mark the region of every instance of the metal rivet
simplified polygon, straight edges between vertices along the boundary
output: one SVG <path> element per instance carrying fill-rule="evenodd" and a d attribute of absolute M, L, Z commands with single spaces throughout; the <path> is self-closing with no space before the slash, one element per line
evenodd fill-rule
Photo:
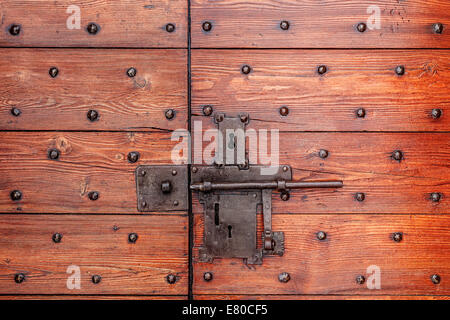
<path fill-rule="evenodd" d="M 212 280 L 213 280 L 213 274 L 210 272 L 205 272 L 203 276 L 204 280 L 208 282 Z"/>
<path fill-rule="evenodd" d="M 9 31 L 11 35 L 15 36 L 19 35 L 21 30 L 21 26 L 16 24 L 14 24 L 10 26 Z"/>
<path fill-rule="evenodd" d="M 89 192 L 88 195 L 89 199 L 93 201 L 94 201 L 98 200 L 99 196 L 99 192 L 95 191 L 91 191 L 93 192 Z"/>
<path fill-rule="evenodd" d="M 439 202 L 441 199 L 442 195 L 440 193 L 436 192 L 432 193 L 430 195 L 430 200 L 433 202 Z"/>
<path fill-rule="evenodd" d="M 432 110 L 431 113 L 432 118 L 437 119 L 438 119 L 442 116 L 442 112 L 443 113 L 441 109 L 437 108 L 436 108 Z"/>
<path fill-rule="evenodd" d="M 441 278 L 438 274 L 434 274 L 430 277 L 433 284 L 439 284 L 441 280 Z"/>
<path fill-rule="evenodd" d="M 172 185 L 170 181 L 163 181 L 161 184 L 161 191 L 164 193 L 170 193 L 172 190 Z"/>
<path fill-rule="evenodd" d="M 290 277 L 289 273 L 285 272 L 279 274 L 278 279 L 280 282 L 285 283 L 289 282 L 290 278 Z"/>
<path fill-rule="evenodd" d="M 212 114 L 213 110 L 212 106 L 208 105 L 206 106 L 204 106 L 203 109 L 203 114 L 206 116 L 210 116 Z"/>
<path fill-rule="evenodd" d="M 198 169 L 197 167 L 192 167 L 192 172 L 195 173 L 199 170 Z"/>
<path fill-rule="evenodd" d="M 10 194 L 11 199 L 14 201 L 18 201 L 22 199 L 22 195 L 21 191 L 17 190 L 13 190 Z"/>
<path fill-rule="evenodd" d="M 400 76 L 404 75 L 405 73 L 405 67 L 402 65 L 400 65 L 395 68 L 395 73 Z"/>
<path fill-rule="evenodd" d="M 172 120 L 175 116 L 175 111 L 173 109 L 169 109 L 165 112 L 165 116 L 168 120 Z"/>
<path fill-rule="evenodd" d="M 248 114 L 240 114 L 239 117 L 242 123 L 247 123 L 248 121 Z"/>
<path fill-rule="evenodd" d="M 319 157 L 323 159 L 327 158 L 329 154 L 327 150 L 321 149 L 319 152 Z"/>
<path fill-rule="evenodd" d="M 135 163 L 139 160 L 140 156 L 139 152 L 133 151 L 131 152 L 129 152 L 127 158 L 130 163 Z"/>
<path fill-rule="evenodd" d="M 321 241 L 326 239 L 327 235 L 325 232 L 321 231 L 319 231 L 316 235 L 318 240 L 322 240 Z"/>
<path fill-rule="evenodd" d="M 143 201 L 142 200 L 141 205 L 144 209 L 147 205 L 147 202 Z"/>
<path fill-rule="evenodd" d="M 133 67 L 132 67 L 128 69 L 126 73 L 127 73 L 127 76 L 131 78 L 135 77 L 137 73 L 137 69 Z"/>
<path fill-rule="evenodd" d="M 87 113 L 87 118 L 92 122 L 97 120 L 99 116 L 99 113 L 95 110 L 89 110 Z"/>
<path fill-rule="evenodd" d="M 20 116 L 21 114 L 21 110 L 15 107 L 14 107 L 10 110 L 12 115 L 16 117 Z"/>
<path fill-rule="evenodd" d="M 355 194 L 355 199 L 360 202 L 361 202 L 365 200 L 365 195 L 366 194 L 359 192 Z"/>
<path fill-rule="evenodd" d="M 179 204 L 179 201 L 175 200 L 174 202 L 173 200 L 173 205 L 176 206 L 180 205 Z"/>
<path fill-rule="evenodd" d="M 402 151 L 398 150 L 395 150 L 392 154 L 392 158 L 395 160 L 400 162 L 403 158 L 403 154 Z"/>
<path fill-rule="evenodd" d="M 59 158 L 60 154 L 59 150 L 55 149 L 51 149 L 48 151 L 48 155 L 49 159 L 54 160 L 60 159 Z"/>
<path fill-rule="evenodd" d="M 118 231 L 120 228 L 116 225 L 114 225 L 113 228 L 114 231 Z"/>
<path fill-rule="evenodd" d="M 141 172 L 141 176 L 145 176 L 146 175 L 146 171 L 144 170 L 142 171 Z"/>
<path fill-rule="evenodd" d="M 175 176 L 177 175 L 177 171 L 176 170 L 172 170 L 172 175 Z"/>
<path fill-rule="evenodd" d="M 17 275 L 16 273 L 14 279 L 16 283 L 22 283 L 25 279 L 25 274 L 21 273 L 18 273 Z"/>
<path fill-rule="evenodd" d="M 281 29 L 284 30 L 288 30 L 290 26 L 289 22 L 287 21 L 281 21 L 280 26 Z"/>
<path fill-rule="evenodd" d="M 220 113 L 216 113 L 214 117 L 215 122 L 218 123 L 223 121 L 224 119 L 224 115 Z"/>
<path fill-rule="evenodd" d="M 284 171 L 282 172 L 286 172 L 289 171 L 289 167 L 287 166 L 283 166 L 282 170 Z"/>
<path fill-rule="evenodd" d="M 174 32 L 175 30 L 175 25 L 171 23 L 168 23 L 166 26 L 166 31 L 170 33 Z"/>
<path fill-rule="evenodd" d="M 362 283 L 363 285 L 365 281 L 365 277 L 362 275 L 358 275 L 360 276 L 357 276 L 355 280 L 356 280 L 357 283 L 361 285 Z"/>
<path fill-rule="evenodd" d="M 321 65 L 317 68 L 317 72 L 321 75 L 325 74 L 327 71 L 327 67 L 325 65 Z"/>
<path fill-rule="evenodd" d="M 63 235 L 62 237 L 62 234 L 58 233 L 54 233 L 56 234 L 53 234 L 52 238 L 53 242 L 58 243 L 60 243 L 62 239 Z"/>
<path fill-rule="evenodd" d="M 282 191 L 280 194 L 280 198 L 284 201 L 288 201 L 290 197 L 290 193 L 286 191 Z"/>
<path fill-rule="evenodd" d="M 136 242 L 138 239 L 138 234 L 134 233 L 130 233 L 128 236 L 128 241 L 131 243 L 136 243 Z"/>
<path fill-rule="evenodd" d="M 49 70 L 49 75 L 53 78 L 57 77 L 57 76 L 59 72 L 58 68 L 56 67 L 51 67 Z"/>
<path fill-rule="evenodd" d="M 435 23 L 434 25 L 433 23 L 432 29 L 433 27 L 433 32 L 437 34 L 442 34 L 443 32 L 444 27 L 442 23 Z"/>
<path fill-rule="evenodd" d="M 364 108 L 360 108 L 356 110 L 356 116 L 359 118 L 364 118 L 366 114 L 366 112 Z"/>
<path fill-rule="evenodd" d="M 171 274 L 169 274 L 168 276 L 167 274 L 166 280 L 169 284 L 173 284 L 177 281 L 177 277 L 175 275 Z"/>
<path fill-rule="evenodd" d="M 88 33 L 93 35 L 97 34 L 100 28 L 97 24 L 93 23 L 90 23 L 87 25 L 87 29 Z"/>
<path fill-rule="evenodd" d="M 287 116 L 289 113 L 289 108 L 286 106 L 282 106 L 279 110 L 280 115 L 283 116 Z"/>
<path fill-rule="evenodd" d="M 252 70 L 252 68 L 248 65 L 244 65 L 243 67 L 242 65 L 241 72 L 244 74 L 249 74 Z"/>
<path fill-rule="evenodd" d="M 362 33 L 363 32 L 365 32 L 367 28 L 367 25 L 364 23 L 359 23 L 357 26 L 357 30 Z"/>
<path fill-rule="evenodd" d="M 396 242 L 401 242 L 403 238 L 403 233 L 401 232 L 396 232 L 392 234 L 392 239 Z"/>
<path fill-rule="evenodd" d="M 207 32 L 211 31 L 212 29 L 212 23 L 208 21 L 204 21 L 206 22 L 203 22 L 202 27 L 203 30 Z"/>
<path fill-rule="evenodd" d="M 92 282 L 95 284 L 97 284 L 101 282 L 102 278 L 100 275 L 93 275 L 92 278 Z"/>

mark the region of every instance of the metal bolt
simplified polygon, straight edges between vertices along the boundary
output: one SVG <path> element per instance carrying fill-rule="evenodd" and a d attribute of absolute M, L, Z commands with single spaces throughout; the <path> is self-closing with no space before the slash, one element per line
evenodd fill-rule
<path fill-rule="evenodd" d="M 242 123 L 247 123 L 248 119 L 248 114 L 242 114 L 240 115 L 239 116 L 239 117 Z"/>
<path fill-rule="evenodd" d="M 367 27 L 368 26 L 364 23 L 359 23 L 357 26 L 357 30 L 362 33 L 366 31 Z"/>
<path fill-rule="evenodd" d="M 224 119 L 224 115 L 220 113 L 216 113 L 214 118 L 216 123 L 222 122 Z"/>
<path fill-rule="evenodd" d="M 163 181 L 161 184 L 161 189 L 163 193 L 170 193 L 172 190 L 172 186 L 170 181 Z"/>
<path fill-rule="evenodd" d="M 203 109 L 203 114 L 206 116 L 210 116 L 212 114 L 213 110 L 212 106 L 208 105 L 206 106 L 204 106 Z"/>
<path fill-rule="evenodd" d="M 362 275 L 360 275 L 356 277 L 356 282 L 361 285 L 362 283 L 363 285 L 365 281 L 365 277 Z"/>
<path fill-rule="evenodd" d="M 286 106 L 282 106 L 279 110 L 280 115 L 283 116 L 287 116 L 289 113 L 289 108 Z"/>
<path fill-rule="evenodd" d="M 100 275 L 93 275 L 92 278 L 92 282 L 95 284 L 97 284 L 101 282 L 102 278 Z"/>
<path fill-rule="evenodd" d="M 439 202 L 441 199 L 442 195 L 440 193 L 436 192 L 432 193 L 430 195 L 430 200 L 433 202 Z"/>
<path fill-rule="evenodd" d="M 431 115 L 434 119 L 438 119 L 442 116 L 442 112 L 443 113 L 441 109 L 437 108 L 436 108 L 432 110 Z"/>
<path fill-rule="evenodd" d="M 168 109 L 165 113 L 165 117 L 169 120 L 173 119 L 175 116 L 175 111 L 172 109 Z"/>
<path fill-rule="evenodd" d="M 89 110 L 87 113 L 87 118 L 92 122 L 97 120 L 99 116 L 99 113 L 95 110 Z"/>
<path fill-rule="evenodd" d="M 206 32 L 208 32 L 212 30 L 212 23 L 208 21 L 204 21 L 206 22 L 203 22 L 202 27 L 202 29 Z"/>
<path fill-rule="evenodd" d="M 280 26 L 281 29 L 284 30 L 288 30 L 290 26 L 289 22 L 287 21 L 281 21 Z"/>
<path fill-rule="evenodd" d="M 11 35 L 15 36 L 19 35 L 21 30 L 21 26 L 16 24 L 14 24 L 10 26 L 9 31 Z"/>
<path fill-rule="evenodd" d="M 290 197 L 290 193 L 286 191 L 282 191 L 280 194 L 280 198 L 284 201 L 288 201 Z"/>
<path fill-rule="evenodd" d="M 443 32 L 444 27 L 442 23 L 435 23 L 435 25 L 434 23 L 432 27 L 434 32 L 434 33 L 438 34 L 442 34 Z"/>
<path fill-rule="evenodd" d="M 364 118 L 366 114 L 366 112 L 364 108 L 360 108 L 356 110 L 356 116 L 359 118 Z"/>
<path fill-rule="evenodd" d="M 141 176 L 145 176 L 146 175 L 146 171 L 144 170 L 142 171 L 141 172 Z"/>
<path fill-rule="evenodd" d="M 290 277 L 289 273 L 285 272 L 284 272 L 280 274 L 279 273 L 278 279 L 280 282 L 285 283 L 289 282 L 290 278 Z"/>
<path fill-rule="evenodd" d="M 136 242 L 138 239 L 138 234 L 134 233 L 130 233 L 128 236 L 128 241 L 131 243 L 136 243 Z"/>
<path fill-rule="evenodd" d="M 177 171 L 176 170 L 172 170 L 172 175 L 175 176 L 177 175 Z"/>
<path fill-rule="evenodd" d="M 14 201 L 18 201 L 22 199 L 22 195 L 21 191 L 17 190 L 13 190 L 10 194 L 11 199 Z"/>
<path fill-rule="evenodd" d="M 87 25 L 87 29 L 88 33 L 93 35 L 97 34 L 100 28 L 97 24 L 93 23 L 90 23 Z"/>
<path fill-rule="evenodd" d="M 53 160 L 57 160 L 59 158 L 60 154 L 59 150 L 55 149 L 51 149 L 48 151 L 48 155 L 49 159 Z"/>
<path fill-rule="evenodd" d="M 140 156 L 139 152 L 133 151 L 131 152 L 129 152 L 127 157 L 129 162 L 131 163 L 135 163 L 139 160 Z"/>
<path fill-rule="evenodd" d="M 400 65 L 395 68 L 395 73 L 400 76 L 404 75 L 405 73 L 405 67 L 402 65 Z"/>
<path fill-rule="evenodd" d="M 133 67 L 132 67 L 128 69 L 126 73 L 127 73 L 127 76 L 131 78 L 135 77 L 137 73 L 137 69 Z"/>
<path fill-rule="evenodd" d="M 51 67 L 49 70 L 49 75 L 53 78 L 54 78 L 58 75 L 59 71 L 57 67 Z"/>
<path fill-rule="evenodd" d="M 359 192 L 355 194 L 355 199 L 360 202 L 361 202 L 365 200 L 365 195 L 366 194 Z"/>
<path fill-rule="evenodd" d="M 20 109 L 13 107 L 11 110 L 11 114 L 16 117 L 20 116 L 21 112 Z"/>
<path fill-rule="evenodd" d="M 95 191 L 91 191 L 93 192 L 89 192 L 88 195 L 89 199 L 93 201 L 94 201 L 98 200 L 99 196 L 99 192 Z"/>
<path fill-rule="evenodd" d="M 430 277 L 433 284 L 439 284 L 441 280 L 441 278 L 438 274 L 434 274 Z"/>
<path fill-rule="evenodd" d="M 316 235 L 318 240 L 321 240 L 322 241 L 326 239 L 327 235 L 325 232 L 321 231 L 319 231 Z"/>
<path fill-rule="evenodd" d="M 63 235 L 59 233 L 54 233 L 56 234 L 53 234 L 52 238 L 53 242 L 58 243 L 60 243 L 62 239 Z"/>
<path fill-rule="evenodd" d="M 241 72 L 244 74 L 249 74 L 252 70 L 252 68 L 248 65 L 244 65 L 243 67 L 242 65 Z"/>
<path fill-rule="evenodd" d="M 323 159 L 327 158 L 329 154 L 327 150 L 321 149 L 319 152 L 319 157 Z"/>
<path fill-rule="evenodd" d="M 204 280 L 208 282 L 212 280 L 213 280 L 213 274 L 210 272 L 205 272 L 203 276 Z"/>
<path fill-rule="evenodd" d="M 175 25 L 171 23 L 170 23 L 166 25 L 166 31 L 170 33 L 171 33 L 175 31 Z"/>
<path fill-rule="evenodd" d="M 178 206 L 179 205 L 179 201 L 175 200 L 173 203 L 174 206 Z"/>
<path fill-rule="evenodd" d="M 320 75 L 322 75 L 326 73 L 327 71 L 327 67 L 324 65 L 320 65 L 317 70 Z"/>
<path fill-rule="evenodd" d="M 25 279 L 25 274 L 21 273 L 17 273 L 17 275 L 16 273 L 14 279 L 16 283 L 22 283 Z"/>
<path fill-rule="evenodd" d="M 289 171 L 289 167 L 287 166 L 283 166 L 282 170 L 284 171 L 282 172 L 286 172 Z"/>
<path fill-rule="evenodd" d="M 395 150 L 392 154 L 392 158 L 395 160 L 400 162 L 403 158 L 403 154 L 402 151 L 398 150 Z"/>
<path fill-rule="evenodd" d="M 401 242 L 403 238 L 403 233 L 401 232 L 395 232 L 394 234 L 393 232 L 392 239 L 396 242 Z"/>
<path fill-rule="evenodd" d="M 192 172 L 195 173 L 199 170 L 198 169 L 197 167 L 192 167 Z"/>
<path fill-rule="evenodd" d="M 173 284 L 177 281 L 177 277 L 175 275 L 171 274 L 169 274 L 168 276 L 167 274 L 166 280 L 169 284 Z"/>

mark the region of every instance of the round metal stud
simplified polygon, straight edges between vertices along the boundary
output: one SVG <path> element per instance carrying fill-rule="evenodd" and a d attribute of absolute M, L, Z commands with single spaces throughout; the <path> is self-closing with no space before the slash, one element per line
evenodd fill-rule
<path fill-rule="evenodd" d="M 392 234 L 392 239 L 396 242 L 401 242 L 403 238 L 403 233 L 401 232 L 396 232 Z"/>
<path fill-rule="evenodd" d="M 400 162 L 403 158 L 403 154 L 402 151 L 398 150 L 395 150 L 392 154 L 392 158 L 395 160 Z"/>
<path fill-rule="evenodd" d="M 224 119 L 224 115 L 220 113 L 216 113 L 214 118 L 216 123 L 222 122 Z"/>
<path fill-rule="evenodd" d="M 357 30 L 362 33 L 366 31 L 367 29 L 367 25 L 364 23 L 359 23 L 357 26 Z"/>
<path fill-rule="evenodd" d="M 13 190 L 10 194 L 11 200 L 16 201 L 20 201 L 22 198 L 22 192 L 18 190 Z"/>
<path fill-rule="evenodd" d="M 430 200 L 433 202 L 438 202 L 440 201 L 442 196 L 441 194 L 437 192 L 434 192 L 430 194 Z"/>
<path fill-rule="evenodd" d="M 130 233 L 128 236 L 128 241 L 131 243 L 136 243 L 136 242 L 138 239 L 138 234 L 134 233 Z"/>
<path fill-rule="evenodd" d="M 171 33 L 175 31 L 175 25 L 171 23 L 169 23 L 165 26 L 167 27 L 165 28 L 167 32 Z"/>
<path fill-rule="evenodd" d="M 135 163 L 139 160 L 140 156 L 140 153 L 135 151 L 133 151 L 128 153 L 127 158 L 130 163 Z"/>
<path fill-rule="evenodd" d="M 282 106 L 279 110 L 280 115 L 284 117 L 288 115 L 289 113 L 289 108 L 286 106 Z"/>
<path fill-rule="evenodd" d="M 213 280 L 213 274 L 210 272 L 205 272 L 203 276 L 204 280 L 208 282 L 212 280 Z"/>
<path fill-rule="evenodd" d="M 355 280 L 356 280 L 357 283 L 361 285 L 362 283 L 363 285 L 365 281 L 365 277 L 362 275 L 358 275 L 360 276 L 357 276 Z"/>
<path fill-rule="evenodd" d="M 172 175 L 175 176 L 176 176 L 178 172 L 176 170 L 172 170 Z"/>
<path fill-rule="evenodd" d="M 400 76 L 404 75 L 405 73 L 405 67 L 402 65 L 400 65 L 395 68 L 395 73 Z"/>
<path fill-rule="evenodd" d="M 21 26 L 16 24 L 14 24 L 9 27 L 9 33 L 14 36 L 18 36 L 20 34 L 21 30 Z"/>
<path fill-rule="evenodd" d="M 88 198 L 93 201 L 94 201 L 98 200 L 99 196 L 99 192 L 95 191 L 90 192 L 88 194 Z"/>
<path fill-rule="evenodd" d="M 192 167 L 192 172 L 195 173 L 199 170 L 198 169 L 197 167 Z"/>
<path fill-rule="evenodd" d="M 434 24 L 433 24 L 432 28 L 434 33 L 438 34 L 442 34 L 444 29 L 444 25 L 441 23 L 436 23 Z"/>
<path fill-rule="evenodd" d="M 359 192 L 355 194 L 355 199 L 360 202 L 361 202 L 365 200 L 365 195 L 366 194 Z"/>
<path fill-rule="evenodd" d="M 57 76 L 59 72 L 58 68 L 56 67 L 51 67 L 49 70 L 49 75 L 53 78 L 57 77 Z"/>
<path fill-rule="evenodd" d="M 438 274 L 434 274 L 430 277 L 433 284 L 439 284 L 441 280 L 441 278 Z"/>
<path fill-rule="evenodd" d="M 137 69 L 133 67 L 132 67 L 128 69 L 126 73 L 127 73 L 127 76 L 131 78 L 135 77 L 137 73 Z"/>
<path fill-rule="evenodd" d="M 290 193 L 287 191 L 282 191 L 280 194 L 280 198 L 284 201 L 288 201 L 290 197 Z"/>
<path fill-rule="evenodd" d="M 212 29 L 212 23 L 208 21 L 204 21 L 206 22 L 203 22 L 202 27 L 202 29 L 206 32 L 210 32 Z"/>
<path fill-rule="evenodd" d="M 16 117 L 20 116 L 21 114 L 21 110 L 15 107 L 14 107 L 10 110 L 12 115 Z"/>
<path fill-rule="evenodd" d="M 208 105 L 207 105 L 203 107 L 203 114 L 206 116 L 210 116 L 212 114 L 213 110 L 212 106 Z"/>
<path fill-rule="evenodd" d="M 48 151 L 48 155 L 49 159 L 54 160 L 60 159 L 59 158 L 60 154 L 59 150 L 55 149 L 51 149 Z"/>
<path fill-rule="evenodd" d="M 54 243 L 60 243 L 62 239 L 63 235 L 59 233 L 55 233 L 54 235 L 53 233 L 52 239 Z"/>
<path fill-rule="evenodd" d="M 21 273 L 17 273 L 17 275 L 16 273 L 14 279 L 16 283 L 22 283 L 25 279 L 25 274 Z"/>
<path fill-rule="evenodd" d="M 324 159 L 328 157 L 329 156 L 329 152 L 327 150 L 321 149 L 318 154 L 320 158 Z"/>
<path fill-rule="evenodd" d="M 166 280 L 169 284 L 173 284 L 177 281 L 177 277 L 175 275 L 171 274 L 169 274 L 168 276 L 167 274 Z"/>
<path fill-rule="evenodd" d="M 285 272 L 281 273 L 280 273 L 278 277 L 278 280 L 283 283 L 286 283 L 290 281 L 290 277 L 289 273 Z"/>
<path fill-rule="evenodd" d="M 101 282 L 102 278 L 100 275 L 93 275 L 92 278 L 92 282 L 95 284 L 97 284 Z"/>
<path fill-rule="evenodd" d="M 366 112 L 364 108 L 360 108 L 355 111 L 357 112 L 355 112 L 357 117 L 360 118 L 364 118 L 366 116 Z"/>
<path fill-rule="evenodd" d="M 437 119 L 438 119 L 442 116 L 442 112 L 443 113 L 441 109 L 437 108 L 436 108 L 432 110 L 431 113 L 432 118 Z"/>
<path fill-rule="evenodd" d="M 327 235 L 325 232 L 321 231 L 319 231 L 316 235 L 318 240 L 321 240 L 322 241 L 326 239 Z"/>
<path fill-rule="evenodd" d="M 97 34 L 100 28 L 96 23 L 90 23 L 88 24 L 86 29 L 89 34 L 93 35 Z"/>
<path fill-rule="evenodd" d="M 287 21 L 281 21 L 280 24 L 280 28 L 283 30 L 288 30 L 290 26 L 289 22 Z"/>
<path fill-rule="evenodd" d="M 166 119 L 171 120 L 175 117 L 175 111 L 173 109 L 169 109 L 165 111 L 165 115 Z"/>
<path fill-rule="evenodd" d="M 241 72 L 244 74 L 249 74 L 252 70 L 252 68 L 248 65 L 244 65 L 243 67 L 242 65 Z"/>
<path fill-rule="evenodd" d="M 317 72 L 321 75 L 325 74 L 327 71 L 327 67 L 325 65 L 321 65 L 317 68 Z"/>
<path fill-rule="evenodd" d="M 99 117 L 99 113 L 95 110 L 89 110 L 87 113 L 87 119 L 91 121 L 92 122 L 97 121 Z"/>
<path fill-rule="evenodd" d="M 248 121 L 248 114 L 242 114 L 240 115 L 239 116 L 239 117 L 242 123 L 247 123 Z"/>

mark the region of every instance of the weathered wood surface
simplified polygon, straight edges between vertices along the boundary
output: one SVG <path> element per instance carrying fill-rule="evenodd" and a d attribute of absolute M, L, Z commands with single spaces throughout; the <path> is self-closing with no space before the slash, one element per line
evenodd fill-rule
<path fill-rule="evenodd" d="M 171 133 L 99 132 L 1 132 L 0 137 L 0 212 L 35 213 L 138 213 L 136 195 L 135 170 L 138 165 L 149 164 L 172 164 L 171 153 L 177 141 L 171 141 Z M 127 156 L 130 151 L 140 152 L 140 160 L 135 163 L 129 163 Z M 24 194 L 21 201 L 11 201 L 10 192 L 16 189 Z M 47 155 L 50 149 L 60 150 L 59 160 L 50 160 Z M 88 194 L 96 190 L 100 195 L 97 201 L 90 200 Z"/>
<path fill-rule="evenodd" d="M 380 296 L 374 295 L 195 295 L 193 300 L 450 300 L 450 296 L 439 296 L 431 295 L 427 296 L 413 295 L 408 296 L 400 295 L 393 296 L 379 295 Z"/>
<path fill-rule="evenodd" d="M 193 120 L 200 120 L 198 116 L 203 116 L 202 108 L 206 105 L 211 105 L 215 111 L 230 114 L 245 112 L 250 114 L 250 128 L 273 128 L 285 131 L 450 131 L 450 123 L 448 115 L 450 111 L 449 93 L 450 89 L 450 52 L 440 50 L 410 50 L 406 51 L 386 50 L 238 50 L 192 50 L 192 106 Z M 443 115 L 438 119 L 434 119 L 431 114 L 434 108 L 441 109 Z M 405 74 L 399 77 L 395 72 L 395 68 L 400 65 L 405 66 Z M 241 72 L 242 65 L 249 65 L 252 69 L 250 74 L 246 75 Z M 320 75 L 317 70 L 319 65 L 324 65 L 328 68 L 326 74 Z M 356 111 L 360 108 L 365 108 L 365 118 L 357 118 Z M 283 105 L 289 109 L 289 115 L 280 116 L 280 109 Z"/>
<path fill-rule="evenodd" d="M 450 231 L 450 216 L 414 215 L 276 215 L 273 219 L 273 230 L 285 231 L 285 253 L 283 257 L 273 256 L 265 257 L 262 266 L 246 266 L 241 259 L 216 259 L 213 264 L 198 262 L 198 248 L 203 242 L 203 214 L 196 214 L 194 225 L 194 273 L 193 294 L 236 295 L 287 294 L 320 295 L 449 295 L 450 258 L 448 254 L 450 247 L 450 241 L 447 236 Z M 368 289 L 367 284 L 373 271 L 367 271 L 368 266 L 379 266 L 381 273 L 381 289 Z M 278 280 L 278 275 L 283 272 L 290 273 L 290 281 L 284 284 Z M 391 235 L 395 232 L 403 232 L 402 242 L 394 242 Z M 434 274 L 438 274 L 442 277 L 440 284 L 433 284 L 429 277 Z M 320 242 L 315 235 L 319 230 L 327 233 L 326 240 Z M 209 282 L 202 280 L 205 272 L 213 272 L 213 280 Z M 364 275 L 367 281 L 362 286 L 355 281 L 358 275 Z M 262 216 L 258 215 L 259 231 L 261 231 Z"/>
<path fill-rule="evenodd" d="M 139 1 L 125 0 L 119 1 L 83 0 L 75 2 L 67 0 L 57 1 L 43 0 L 39 1 L 27 0 L 19 1 L 1 0 L 0 7 L 2 17 L 1 21 L 0 46 L 68 47 L 187 47 L 187 0 L 171 0 Z M 13 23 L 21 26 L 21 32 L 16 36 L 10 35 L 9 28 Z M 99 31 L 94 35 L 87 32 L 88 23 L 96 23 L 99 27 Z M 76 20 L 74 4 L 79 8 L 80 23 L 79 28 L 73 26 Z M 173 24 L 176 29 L 172 32 L 166 32 L 166 24 Z"/>
<path fill-rule="evenodd" d="M 2 84 L 0 91 L 0 130 L 173 130 L 187 127 L 187 53 L 183 50 L 101 50 L 47 49 L 0 49 L 0 80 Z M 96 110 L 99 114 L 98 120 L 90 121 L 87 117 L 88 110 Z M 54 79 L 48 74 L 51 67 L 57 67 L 60 72 Z M 174 118 L 170 120 L 166 119 L 165 112 L 172 108 L 176 113 Z M 137 70 L 136 76 L 132 78 L 127 75 L 127 70 L 132 67 Z M 22 113 L 17 117 L 11 113 L 12 108 L 18 108 Z"/>
<path fill-rule="evenodd" d="M 187 300 L 189 296 L 185 295 L 167 296 L 147 295 L 0 295 L 0 300 Z"/>
<path fill-rule="evenodd" d="M 285 0 L 281 1 L 267 0 L 224 0 L 220 1 L 194 0 L 191 5 L 192 27 L 192 47 L 276 48 L 450 48 L 450 4 L 446 1 L 413 0 L 403 1 L 391 0 L 359 1 L 355 0 L 317 1 L 313 0 L 301 1 Z M 433 33 L 433 23 L 441 23 L 445 25 L 442 34 Z M 375 23 L 373 11 L 367 11 L 374 6 L 379 10 L 379 28 Z M 206 33 L 201 26 L 205 21 L 211 22 L 212 30 Z M 365 32 L 356 31 L 358 23 L 366 23 L 367 28 Z M 281 21 L 289 21 L 289 29 L 283 31 L 280 27 Z"/>
<path fill-rule="evenodd" d="M 0 294 L 7 294 L 115 294 L 124 295 L 131 294 L 154 295 L 187 295 L 188 281 L 188 220 L 186 215 L 172 216 L 117 216 L 105 215 L 99 216 L 85 215 L 81 216 L 67 215 L 1 215 L 0 220 Z M 70 265 L 79 266 L 81 274 L 81 289 L 67 289 L 67 280 L 74 272 L 66 273 Z M 16 273 L 24 273 L 26 277 L 22 283 L 15 283 L 14 278 Z M 128 243 L 128 233 L 138 233 L 138 240 L 134 243 Z M 61 233 L 63 237 L 60 243 L 53 243 L 52 238 L 54 233 Z M 177 282 L 170 284 L 165 280 L 168 274 L 177 275 Z M 92 282 L 92 275 L 99 275 L 103 278 L 97 285 Z"/>

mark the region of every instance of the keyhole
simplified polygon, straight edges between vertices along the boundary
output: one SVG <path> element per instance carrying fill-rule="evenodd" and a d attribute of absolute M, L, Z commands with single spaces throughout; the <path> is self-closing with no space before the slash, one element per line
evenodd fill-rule
<path fill-rule="evenodd" d="M 219 204 L 217 203 L 216 202 L 214 207 L 215 213 L 215 218 L 214 216 L 215 224 L 217 226 L 218 226 L 220 222 L 219 217 Z"/>
<path fill-rule="evenodd" d="M 230 133 L 229 136 L 229 140 L 228 149 L 235 149 L 235 137 L 233 133 Z"/>
<path fill-rule="evenodd" d="M 228 238 L 231 238 L 232 236 L 231 231 L 232 233 L 232 226 L 229 225 L 228 228 Z"/>

